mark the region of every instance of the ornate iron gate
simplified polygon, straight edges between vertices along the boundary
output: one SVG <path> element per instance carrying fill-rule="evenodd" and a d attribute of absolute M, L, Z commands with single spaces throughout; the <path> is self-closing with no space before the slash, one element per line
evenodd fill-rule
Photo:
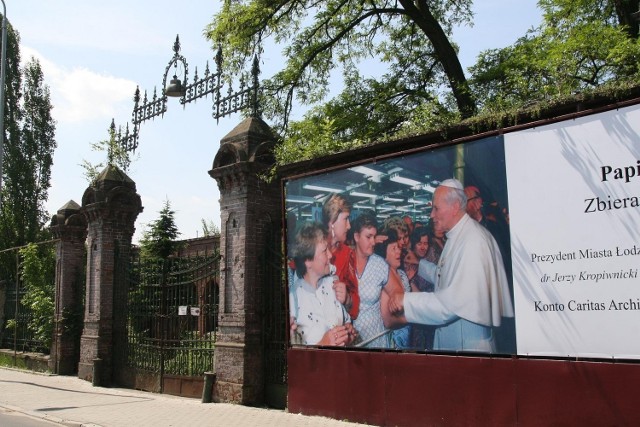
<path fill-rule="evenodd" d="M 183 396 L 201 397 L 204 373 L 214 370 L 214 351 L 218 313 L 219 253 L 213 255 L 175 258 L 157 262 L 141 261 L 137 256 L 132 260 L 127 305 L 127 340 L 124 375 L 120 375 L 119 382 L 134 388 Z"/>

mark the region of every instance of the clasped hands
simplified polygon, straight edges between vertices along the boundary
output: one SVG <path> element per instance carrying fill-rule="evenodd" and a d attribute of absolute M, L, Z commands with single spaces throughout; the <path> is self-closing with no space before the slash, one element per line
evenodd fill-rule
<path fill-rule="evenodd" d="M 345 346 L 350 344 L 356 339 L 357 333 L 355 329 L 351 323 L 346 323 L 343 325 L 339 325 L 332 328 L 325 333 L 322 339 L 317 345 L 341 346 Z"/>

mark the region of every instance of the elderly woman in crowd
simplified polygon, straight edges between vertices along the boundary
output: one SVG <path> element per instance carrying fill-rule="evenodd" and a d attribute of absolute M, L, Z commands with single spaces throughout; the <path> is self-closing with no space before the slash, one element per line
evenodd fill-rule
<path fill-rule="evenodd" d="M 297 278 L 289 290 L 289 299 L 292 330 L 292 342 L 296 344 L 338 346 L 350 345 L 356 339 L 356 332 L 351 323 L 351 319 L 345 308 L 337 299 L 333 288 L 336 278 L 330 274 L 330 253 L 327 242 L 327 233 L 322 225 L 318 223 L 304 223 L 296 234 L 293 256 Z"/>

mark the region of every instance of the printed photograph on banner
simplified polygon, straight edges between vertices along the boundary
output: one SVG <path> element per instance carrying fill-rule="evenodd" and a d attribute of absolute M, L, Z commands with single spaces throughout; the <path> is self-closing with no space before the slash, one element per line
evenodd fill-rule
<path fill-rule="evenodd" d="M 638 273 L 640 266 L 640 107 L 632 106 L 530 129 L 505 135 L 505 154 L 511 222 L 511 248 L 517 332 L 518 354 L 568 357 L 619 358 L 640 358 L 640 292 Z"/>
<path fill-rule="evenodd" d="M 289 297 L 290 342 L 291 346 L 332 347 L 447 352 L 474 352 L 516 355 L 516 347 L 510 233 L 510 203 L 508 199 L 503 137 L 497 136 L 475 141 L 354 165 L 335 170 L 285 180 L 286 237 Z"/>

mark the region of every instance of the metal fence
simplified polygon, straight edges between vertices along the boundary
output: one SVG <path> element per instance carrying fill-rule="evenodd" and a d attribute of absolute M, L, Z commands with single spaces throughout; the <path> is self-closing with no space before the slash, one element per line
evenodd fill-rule
<path fill-rule="evenodd" d="M 27 246 L 18 246 L 0 251 L 6 269 L 10 264 L 14 265 L 13 271 L 5 271 L 5 277 L 1 278 L 4 286 L 0 286 L 0 292 L 4 292 L 4 315 L 0 322 L 0 348 L 11 349 L 15 352 L 35 352 L 48 354 L 50 350 L 50 343 L 37 338 L 37 334 L 34 330 L 34 317 L 32 309 L 27 305 L 23 303 L 27 290 L 23 281 L 21 272 L 23 267 L 20 250 Z M 58 240 L 50 240 L 34 243 L 41 247 L 50 247 Z M 53 303 L 55 284 L 55 278 L 51 277 L 50 297 Z M 54 271 L 54 263 L 49 268 Z M 51 313 L 51 322 L 53 322 L 53 313 Z"/>
<path fill-rule="evenodd" d="M 5 312 L 5 322 L 0 347 L 20 352 L 30 352 L 49 353 L 49 346 L 44 342 L 35 338 L 35 333 L 29 327 L 33 319 L 32 311 L 21 302 L 26 292 L 23 286 L 19 282 L 17 292 L 15 287 L 10 287 L 6 289 Z"/>
<path fill-rule="evenodd" d="M 266 244 L 261 258 L 264 281 L 264 311 L 263 322 L 265 341 L 265 351 L 264 356 L 266 396 L 266 402 L 269 406 L 284 408 L 286 404 L 287 362 L 286 354 L 287 348 L 286 334 L 288 330 L 288 315 L 286 309 L 285 299 L 288 294 L 286 279 L 283 275 L 282 262 L 283 255 L 281 251 L 278 239 L 279 235 L 273 231 L 265 237 L 270 244 Z"/>
<path fill-rule="evenodd" d="M 127 366 L 163 376 L 168 375 L 175 375 L 201 378 L 205 372 L 213 370 L 213 355 L 215 346 L 218 309 L 218 300 L 219 254 L 168 259 L 163 261 L 142 261 L 137 255 L 131 264 L 130 285 L 128 294 L 127 351 Z"/>

